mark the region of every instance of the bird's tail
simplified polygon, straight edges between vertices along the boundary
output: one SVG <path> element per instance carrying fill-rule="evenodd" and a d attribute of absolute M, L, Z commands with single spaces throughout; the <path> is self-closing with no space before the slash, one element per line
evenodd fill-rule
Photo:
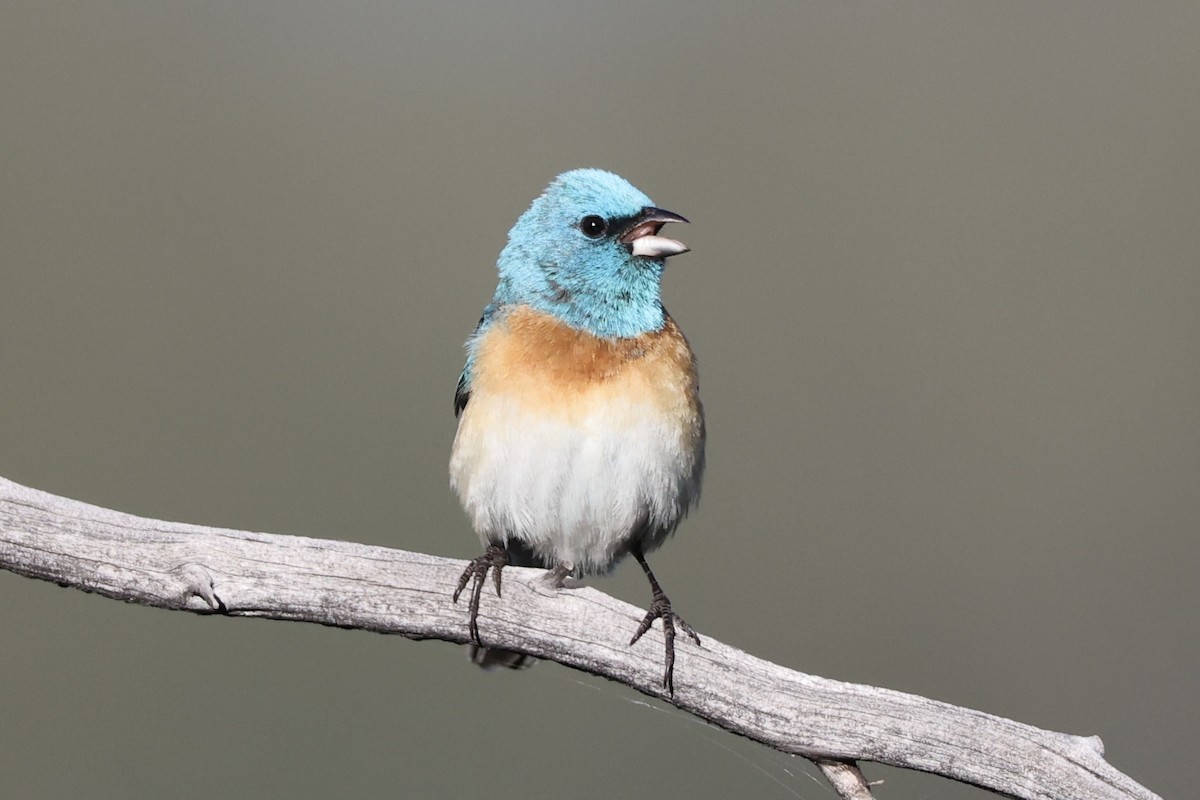
<path fill-rule="evenodd" d="M 514 651 L 496 648 L 487 648 L 479 645 L 471 644 L 467 650 L 471 661 L 486 670 L 493 670 L 499 668 L 505 668 L 517 670 L 526 669 L 536 663 L 537 659 L 529 655 Z"/>

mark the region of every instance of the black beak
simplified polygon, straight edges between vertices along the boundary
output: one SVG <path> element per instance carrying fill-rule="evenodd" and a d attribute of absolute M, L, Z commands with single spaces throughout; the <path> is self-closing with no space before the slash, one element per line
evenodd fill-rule
<path fill-rule="evenodd" d="M 646 207 L 630 221 L 628 228 L 620 235 L 619 241 L 630 246 L 633 255 L 660 259 L 686 252 L 690 249 L 681 242 L 657 235 L 664 224 L 672 222 L 690 222 L 681 215 L 655 207 Z"/>

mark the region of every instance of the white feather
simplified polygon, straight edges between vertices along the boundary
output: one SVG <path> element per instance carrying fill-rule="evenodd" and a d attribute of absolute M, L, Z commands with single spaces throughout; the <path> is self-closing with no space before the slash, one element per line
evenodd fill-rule
<path fill-rule="evenodd" d="M 698 498 L 700 476 L 703 466 L 702 434 L 697 424 L 646 402 L 611 397 L 582 402 L 571 415 L 552 415 L 523 406 L 516 397 L 474 395 L 464 411 L 453 448 L 450 468 L 451 482 L 483 543 L 519 539 L 547 564 L 570 562 L 583 574 L 606 571 L 635 544 L 645 552 L 658 548 Z"/>

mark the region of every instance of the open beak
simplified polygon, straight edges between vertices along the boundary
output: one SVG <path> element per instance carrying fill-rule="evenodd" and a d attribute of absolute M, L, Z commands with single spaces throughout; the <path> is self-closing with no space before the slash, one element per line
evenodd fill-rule
<path fill-rule="evenodd" d="M 646 207 L 632 220 L 628 229 L 619 237 L 619 241 L 630 246 L 633 255 L 650 258 L 659 259 L 688 252 L 689 248 L 679 241 L 658 235 L 663 225 L 669 222 L 689 223 L 687 219 L 675 213 L 654 207 Z"/>

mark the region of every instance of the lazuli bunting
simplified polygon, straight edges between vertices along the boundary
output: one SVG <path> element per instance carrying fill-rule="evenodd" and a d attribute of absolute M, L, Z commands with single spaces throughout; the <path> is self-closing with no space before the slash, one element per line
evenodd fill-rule
<path fill-rule="evenodd" d="M 479 645 L 478 614 L 482 588 L 491 569 L 499 596 L 504 565 L 540 566 L 579 576 L 607 572 L 628 553 L 639 561 L 651 585 L 652 602 L 630 645 L 661 618 L 666 642 L 663 686 L 673 693 L 674 642 L 676 625 L 699 644 L 699 637 L 673 609 L 644 558 L 669 537 L 698 498 L 704 463 L 705 428 L 694 355 L 685 337 L 662 305 L 660 284 L 666 258 L 689 250 L 681 242 L 659 235 L 663 224 L 688 220 L 654 206 L 650 198 L 614 173 L 582 168 L 559 175 L 516 222 L 498 259 L 499 284 L 466 346 L 467 358 L 454 399 L 458 425 L 450 462 L 451 483 L 486 549 L 461 575 L 453 599 L 473 580 L 468 623 L 472 640 Z M 478 647 L 475 658 L 481 664 L 521 665 L 521 655 Z"/>

